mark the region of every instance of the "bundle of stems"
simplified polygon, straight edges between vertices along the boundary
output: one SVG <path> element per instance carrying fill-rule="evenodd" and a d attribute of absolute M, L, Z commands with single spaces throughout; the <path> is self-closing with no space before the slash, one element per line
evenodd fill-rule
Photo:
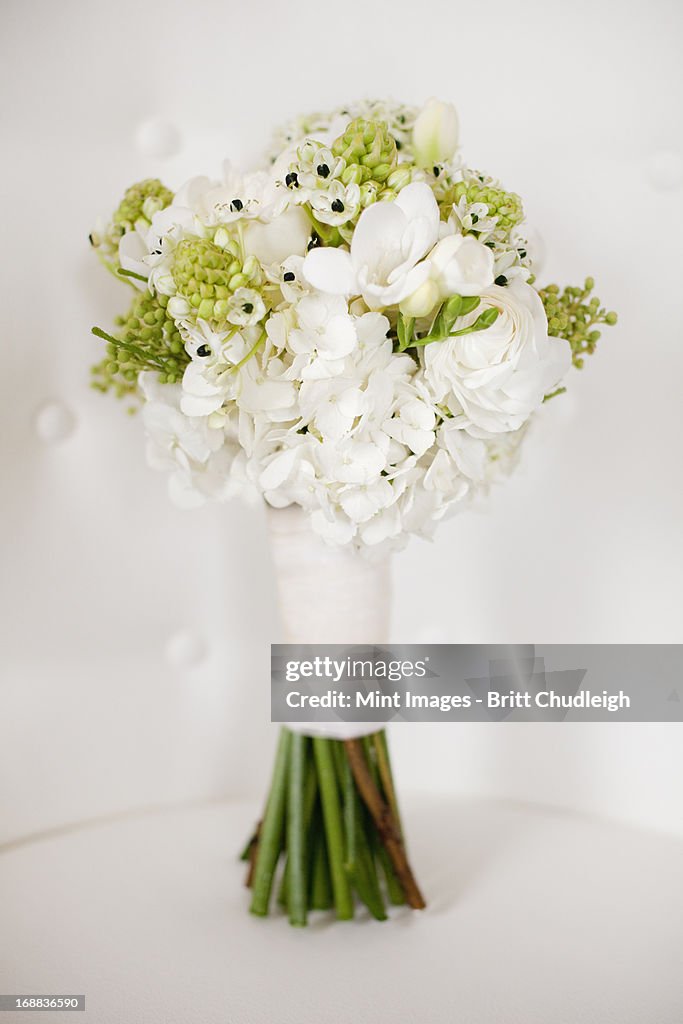
<path fill-rule="evenodd" d="M 293 926 L 307 925 L 308 910 L 335 910 L 338 919 L 352 919 L 357 899 L 361 901 L 375 919 L 386 920 L 386 903 L 420 909 L 426 906 L 407 859 L 384 730 L 359 739 L 341 740 L 305 736 L 285 728 L 281 730 L 269 796 L 263 817 L 241 856 L 248 864 L 246 883 L 252 890 L 251 913 L 262 916 L 268 915 L 275 891 Z"/>

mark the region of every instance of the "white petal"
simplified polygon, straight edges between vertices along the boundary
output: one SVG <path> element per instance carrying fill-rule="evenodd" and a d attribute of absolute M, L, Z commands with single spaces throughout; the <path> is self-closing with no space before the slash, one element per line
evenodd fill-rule
<path fill-rule="evenodd" d="M 291 255 L 304 255 L 310 236 L 310 224 L 303 210 L 298 207 L 292 207 L 269 223 L 251 221 L 244 230 L 244 243 L 247 254 L 256 256 L 259 261 L 265 265 L 281 263 Z"/>
<path fill-rule="evenodd" d="M 350 254 L 346 250 L 330 247 L 320 247 L 312 250 L 306 257 L 303 264 L 303 275 L 311 286 L 323 292 L 340 295 L 352 295 L 358 293 L 358 286 Z"/>
<path fill-rule="evenodd" d="M 397 265 L 401 260 L 401 241 L 407 226 L 406 216 L 396 202 L 379 202 L 367 208 L 360 217 L 353 236 L 351 246 L 351 255 L 355 269 L 368 268 L 371 278 L 376 268 Z M 397 255 L 391 263 L 389 256 L 392 252 Z"/>

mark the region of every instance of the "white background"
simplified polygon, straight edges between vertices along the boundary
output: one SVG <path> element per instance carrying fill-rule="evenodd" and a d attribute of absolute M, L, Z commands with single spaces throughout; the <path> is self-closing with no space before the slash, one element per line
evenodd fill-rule
<path fill-rule="evenodd" d="M 459 106 L 464 156 L 520 193 L 547 249 L 544 279 L 576 284 L 592 273 L 604 303 L 620 312 L 619 327 L 606 333 L 589 367 L 569 381 L 569 394 L 543 408 L 519 470 L 485 505 L 443 525 L 432 545 L 415 540 L 395 561 L 393 639 L 408 642 L 677 642 L 681 638 L 681 265 L 683 149 L 680 142 L 682 9 L 676 2 L 606 4 L 366 2 L 134 2 L 4 2 L 0 10 L 2 253 L 0 450 L 2 461 L 0 840 L 150 805 L 259 792 L 265 784 L 275 730 L 268 723 L 269 643 L 279 635 L 263 514 L 235 504 L 182 514 L 169 504 L 164 479 L 145 468 L 140 422 L 88 388 L 88 367 L 100 353 L 90 325 L 109 325 L 128 297 L 90 253 L 86 237 L 97 217 L 112 211 L 129 182 L 154 175 L 176 188 L 191 173 L 216 173 L 224 155 L 238 161 L 258 156 L 275 124 L 309 108 L 334 106 L 356 96 L 389 95 L 418 104 L 433 93 Z M 392 735 L 402 786 L 552 803 L 683 832 L 683 761 L 680 726 L 399 726 Z M 170 124 L 181 140 L 169 159 L 150 153 L 141 125 L 150 120 Z M 55 441 L 49 416 L 61 419 L 65 438 Z"/>

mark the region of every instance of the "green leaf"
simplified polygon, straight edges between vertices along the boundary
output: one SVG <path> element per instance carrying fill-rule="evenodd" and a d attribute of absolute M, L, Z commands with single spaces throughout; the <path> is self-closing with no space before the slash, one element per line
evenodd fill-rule
<path fill-rule="evenodd" d="M 479 306 L 481 299 L 475 296 L 469 296 L 465 297 L 462 297 L 462 302 L 460 315 L 466 315 Z"/>
<path fill-rule="evenodd" d="M 500 311 L 496 308 L 489 308 L 479 315 L 476 321 L 470 326 L 452 333 L 451 337 L 455 337 L 462 336 L 482 330 L 486 329 L 491 326 L 498 318 Z"/>
<path fill-rule="evenodd" d="M 399 352 L 403 352 L 414 343 L 413 337 L 415 318 L 411 317 L 405 317 L 399 313 L 397 324 L 397 334 L 399 342 Z"/>

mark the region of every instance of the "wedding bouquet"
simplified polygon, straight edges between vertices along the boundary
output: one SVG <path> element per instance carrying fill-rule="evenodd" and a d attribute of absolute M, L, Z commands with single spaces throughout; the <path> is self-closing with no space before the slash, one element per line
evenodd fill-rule
<path fill-rule="evenodd" d="M 441 518 L 459 509 L 512 467 L 528 423 L 546 401 L 564 391 L 566 373 L 594 351 L 600 325 L 617 322 L 594 296 L 592 279 L 577 287 L 540 286 L 520 197 L 461 160 L 456 109 L 432 98 L 421 110 L 386 102 L 364 102 L 297 120 L 278 135 L 262 168 L 244 175 L 226 163 L 221 179 L 193 178 L 174 193 L 154 178 L 131 186 L 110 221 L 90 237 L 104 264 L 133 290 L 129 308 L 111 332 L 93 329 L 107 344 L 106 358 L 94 368 L 94 387 L 141 403 L 150 465 L 167 473 L 172 500 L 186 507 L 234 496 L 263 499 L 272 508 L 298 507 L 311 533 L 356 559 L 380 562 L 413 534 L 429 535 Z M 377 918 L 385 917 L 385 901 L 425 905 L 407 861 L 384 733 L 311 736 L 283 728 L 264 818 L 247 848 L 254 913 L 267 913 L 278 861 L 285 863 L 279 892 L 293 924 L 304 924 L 308 909 L 335 906 L 338 917 L 352 917 L 354 892 Z"/>

